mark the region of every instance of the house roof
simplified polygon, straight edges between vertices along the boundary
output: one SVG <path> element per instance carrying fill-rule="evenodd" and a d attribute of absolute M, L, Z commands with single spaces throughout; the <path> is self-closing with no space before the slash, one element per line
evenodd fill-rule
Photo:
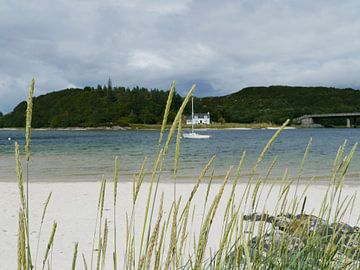
<path fill-rule="evenodd" d="M 204 116 L 210 116 L 210 114 L 208 113 L 194 113 L 194 117 L 197 116 L 199 118 L 204 118 Z M 189 116 L 188 117 L 187 115 L 186 120 L 191 120 L 191 115 Z"/>

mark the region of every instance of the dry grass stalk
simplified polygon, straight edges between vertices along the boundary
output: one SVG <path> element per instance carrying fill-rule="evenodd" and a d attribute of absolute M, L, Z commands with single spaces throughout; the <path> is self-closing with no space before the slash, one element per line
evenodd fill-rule
<path fill-rule="evenodd" d="M 70 269 L 75 270 L 76 264 L 77 255 L 78 251 L 78 242 L 75 243 L 73 258 L 72 263 L 72 268 Z"/>
<path fill-rule="evenodd" d="M 223 251 L 228 240 L 229 235 L 235 223 L 237 216 L 238 213 L 236 211 L 236 213 L 232 215 L 230 222 L 227 227 L 223 235 L 222 236 L 221 243 L 219 249 L 217 253 L 216 260 L 215 269 L 218 270 L 220 269 L 220 267 Z"/>
<path fill-rule="evenodd" d="M 180 243 L 179 248 L 177 254 L 177 260 L 176 267 L 179 267 L 180 265 L 184 247 L 185 247 L 187 236 L 187 227 L 188 223 L 189 213 L 190 206 L 188 204 L 185 206 L 184 219 L 180 240 Z"/>
<path fill-rule="evenodd" d="M 167 139 L 162 152 L 162 161 L 164 160 L 167 154 L 167 151 L 173 136 L 176 128 L 178 124 L 181 119 L 183 112 L 192 94 L 195 89 L 195 85 L 193 85 L 184 99 L 177 113 L 170 129 L 169 132 Z M 151 226 L 150 226 L 153 215 L 153 213 L 155 205 L 155 201 L 157 194 L 158 187 L 162 170 L 162 166 L 163 162 L 161 162 L 159 167 L 160 167 L 158 178 L 155 189 L 151 211 L 149 224 L 147 236 L 147 242 L 149 241 Z M 145 232 L 145 228 L 147 221 L 148 215 L 149 201 L 146 207 L 146 213 L 144 221 L 144 227 L 142 232 L 142 236 L 140 246 L 140 250 L 139 261 L 142 253 L 142 249 Z M 154 170 L 153 171 L 150 187 L 150 191 L 152 190 L 153 182 L 155 174 L 158 171 Z M 153 194 L 149 191 L 149 195 Z M 161 155 L 160 150 L 159 155 L 160 156 Z M 175 192 L 175 186 L 174 188 L 174 194 Z"/>
<path fill-rule="evenodd" d="M 119 172 L 118 165 L 118 158 L 116 155 L 115 159 L 114 180 L 114 185 L 113 212 L 113 232 L 114 242 L 113 259 L 113 263 L 114 269 L 117 269 L 117 233 L 116 229 L 117 225 L 116 219 L 117 219 L 116 215 L 116 211 L 118 183 L 118 170 Z"/>
<path fill-rule="evenodd" d="M 152 255 L 156 246 L 156 244 L 159 234 L 160 228 L 160 224 L 162 219 L 163 211 L 163 207 L 164 193 L 161 194 L 160 205 L 158 215 L 153 231 L 151 235 L 148 247 L 146 253 L 142 258 L 139 264 L 139 265 L 138 269 L 142 269 L 144 265 L 146 270 L 150 268 L 150 267 Z"/>
<path fill-rule="evenodd" d="M 100 270 L 101 255 L 102 251 L 102 244 L 103 238 L 102 240 L 101 236 L 98 242 L 98 247 L 97 260 L 96 269 L 99 270 Z"/>
<path fill-rule="evenodd" d="M 91 260 L 90 265 L 90 269 L 93 269 L 93 262 L 95 246 L 95 242 L 96 234 L 98 226 L 99 220 L 99 215 L 100 217 L 100 227 L 99 236 L 100 238 L 101 232 L 102 213 L 104 198 L 105 190 L 106 180 L 104 176 L 102 178 L 101 184 L 98 201 L 97 209 L 97 213 L 96 218 L 94 231 L 93 236 L 92 245 Z"/>
<path fill-rule="evenodd" d="M 162 228 L 159 242 L 155 257 L 154 269 L 156 270 L 159 269 L 161 256 L 161 252 L 163 244 L 165 232 L 166 224 L 166 222 L 164 222 Z"/>
<path fill-rule="evenodd" d="M 27 102 L 26 121 L 26 138 L 25 145 L 26 165 L 26 169 L 27 167 L 26 174 L 26 209 L 24 209 L 26 217 L 26 231 L 27 248 L 28 268 L 31 269 L 33 268 L 31 256 L 31 252 L 29 234 L 29 173 L 30 151 L 31 129 L 32 117 L 33 105 L 33 101 L 34 87 L 35 81 L 33 78 L 30 84 L 29 91 L 29 93 Z"/>
<path fill-rule="evenodd" d="M 241 237 L 242 243 L 242 247 L 244 250 L 246 261 L 246 265 L 248 270 L 252 270 L 252 264 L 250 254 L 250 249 L 247 242 L 245 242 L 245 237 Z"/>
<path fill-rule="evenodd" d="M 44 204 L 44 206 L 42 214 L 40 226 L 39 230 L 37 243 L 36 250 L 35 264 L 35 268 L 36 268 L 38 255 L 40 239 L 41 237 L 42 228 L 44 220 L 48 205 L 50 201 L 52 194 L 52 192 L 50 192 Z"/>
<path fill-rule="evenodd" d="M 133 204 L 135 204 L 138 194 L 140 190 L 140 188 L 143 182 L 143 180 L 145 176 L 145 170 L 147 161 L 147 157 L 145 157 L 140 169 L 140 171 L 138 175 L 137 179 L 135 183 L 135 189 L 133 197 Z"/>
<path fill-rule="evenodd" d="M 19 219 L 18 238 L 18 265 L 17 269 L 20 270 L 26 270 L 26 256 L 25 237 L 25 229 L 24 231 L 25 221 L 24 212 L 20 207 L 19 215 Z"/>
<path fill-rule="evenodd" d="M 172 222 L 171 231 L 170 242 L 166 260 L 165 263 L 165 269 L 169 269 L 170 265 L 171 261 L 172 263 L 173 258 L 176 258 L 176 251 L 177 231 L 177 217 L 179 206 L 180 208 L 181 196 L 178 201 L 175 205 L 174 207 L 173 218 Z M 173 263 L 173 267 L 175 264 L 175 260 Z"/>
<path fill-rule="evenodd" d="M 155 162 L 154 165 L 152 172 L 151 181 L 148 193 L 147 202 L 145 206 L 145 213 L 142 231 L 141 238 L 139 256 L 139 261 L 141 258 L 142 254 L 142 250 L 144 239 L 146 227 L 148 219 L 149 210 L 150 206 L 150 202 L 152 194 L 153 184 L 154 184 L 155 176 L 157 172 L 160 162 L 162 156 L 163 150 L 161 149 Z"/>
<path fill-rule="evenodd" d="M 103 175 L 102 179 L 101 194 L 99 202 L 99 216 L 100 214 L 99 223 L 98 242 L 98 252 L 97 265 L 97 269 L 100 269 L 100 264 L 101 254 L 103 250 L 103 246 L 104 238 L 102 238 L 102 224 L 104 205 L 105 199 L 106 183 L 106 179 Z M 106 226 L 108 225 L 106 224 L 105 224 Z"/>
<path fill-rule="evenodd" d="M 178 127 L 176 142 L 175 156 L 174 159 L 174 179 L 176 180 L 176 178 L 178 167 L 180 152 L 180 147 L 182 131 L 182 119 L 180 116 Z M 176 181 L 175 182 L 176 185 Z"/>
<path fill-rule="evenodd" d="M 176 128 L 186 106 L 195 89 L 195 85 L 193 85 L 184 99 L 184 100 L 177 113 L 169 132 L 166 143 L 165 144 L 163 153 L 164 157 L 167 153 L 168 148 L 171 141 Z"/>
<path fill-rule="evenodd" d="M 100 206 L 100 224 L 101 226 L 101 222 L 103 215 L 104 205 L 105 199 L 106 183 L 106 179 L 103 175 L 102 180 L 102 190 Z"/>
<path fill-rule="evenodd" d="M 107 219 L 105 219 L 105 223 L 104 230 L 103 238 L 102 251 L 101 249 L 102 256 L 101 269 L 104 269 L 105 267 L 105 261 L 107 248 L 108 236 L 108 224 Z"/>
<path fill-rule="evenodd" d="M 48 258 L 49 252 L 53 245 L 55 235 L 57 227 L 57 223 L 55 222 L 54 221 L 53 226 L 52 232 L 51 234 L 48 242 L 47 247 L 43 261 L 43 264 L 42 269 L 44 269 L 46 262 Z"/>
<path fill-rule="evenodd" d="M 208 162 L 203 169 L 198 178 L 190 194 L 190 196 L 187 203 L 190 204 L 195 194 L 196 193 L 199 186 L 210 167 L 213 163 L 215 159 L 216 156 L 214 155 Z"/>
<path fill-rule="evenodd" d="M 252 170 L 251 174 L 254 175 L 258 167 L 258 166 L 262 161 L 266 153 L 269 149 L 273 143 L 280 134 L 289 123 L 290 121 L 289 119 L 284 122 L 284 123 L 275 133 L 269 141 L 268 141 L 263 150 L 259 156 Z"/>
<path fill-rule="evenodd" d="M 20 154 L 20 148 L 18 143 L 16 141 L 15 144 L 15 155 L 16 165 L 16 169 L 18 184 L 20 199 L 21 206 L 23 210 L 24 212 L 26 208 L 26 200 L 24 191 L 23 180 L 22 166 Z"/>
<path fill-rule="evenodd" d="M 168 117 L 170 110 L 172 100 L 175 90 L 175 81 L 173 81 L 171 85 L 171 86 L 168 97 L 165 109 L 164 114 L 163 120 L 160 133 L 159 142 L 159 146 L 162 142 L 162 139 L 164 134 L 167 122 Z"/>
<path fill-rule="evenodd" d="M 229 178 L 233 167 L 231 166 L 228 171 L 222 184 L 219 190 L 217 195 L 216 195 L 212 204 L 209 210 L 205 220 L 202 226 L 199 237 L 196 254 L 196 259 L 194 267 L 194 269 L 200 269 L 202 268 L 205 251 L 207 245 L 209 232 L 216 212 L 221 198 L 226 184 L 227 184 Z"/>
<path fill-rule="evenodd" d="M 211 173 L 210 179 L 207 185 L 207 188 L 205 197 L 203 207 L 203 209 L 201 223 L 200 227 L 202 227 L 205 216 L 206 207 L 207 205 L 208 199 L 210 192 L 210 191 L 214 177 L 215 166 L 214 165 Z"/>
<path fill-rule="evenodd" d="M 114 196 L 113 200 L 114 204 L 113 205 L 115 210 L 116 206 L 117 197 L 118 183 L 118 170 L 119 172 L 118 163 L 118 158 L 116 155 L 115 159 L 114 172 Z"/>
<path fill-rule="evenodd" d="M 245 158 L 246 154 L 246 152 L 244 151 L 240 159 L 237 169 L 236 173 L 235 178 L 233 181 L 233 183 L 230 195 L 229 196 L 228 202 L 225 209 L 224 215 L 224 219 L 228 214 L 230 207 L 234 199 L 235 191 L 238 181 L 240 177 L 240 175 Z"/>
<path fill-rule="evenodd" d="M 32 79 L 29 89 L 29 93 L 27 101 L 26 120 L 26 137 L 25 148 L 26 160 L 29 161 L 30 159 L 30 149 L 31 131 L 32 115 L 33 105 L 33 101 L 34 87 L 35 81 L 36 80 Z"/>
<path fill-rule="evenodd" d="M 82 254 L 82 257 L 84 269 L 87 270 L 88 270 L 88 269 L 85 256 L 83 252 Z"/>

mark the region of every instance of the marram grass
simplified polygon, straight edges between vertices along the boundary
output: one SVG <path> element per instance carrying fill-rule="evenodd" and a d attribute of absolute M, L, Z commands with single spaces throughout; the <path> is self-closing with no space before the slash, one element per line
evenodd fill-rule
<path fill-rule="evenodd" d="M 354 208 L 359 206 L 355 204 L 356 195 L 344 197 L 342 191 L 348 169 L 355 152 L 357 145 L 353 146 L 348 154 L 345 150 L 346 142 L 340 147 L 333 163 L 332 173 L 319 212 L 305 213 L 307 197 L 306 192 L 313 182 L 308 182 L 301 194 L 298 187 L 305 169 L 305 165 L 312 143 L 310 138 L 299 167 L 298 177 L 291 180 L 286 168 L 279 184 L 269 182 L 270 173 L 279 160 L 275 157 L 264 175 L 256 172 L 267 152 L 289 121 L 286 121 L 265 146 L 252 168 L 248 182 L 242 190 L 236 188 L 242 173 L 242 169 L 246 156 L 245 152 L 241 155 L 236 171 L 231 165 L 220 185 L 213 184 L 216 156 L 211 157 L 195 181 L 187 196 L 178 196 L 176 192 L 181 136 L 182 114 L 195 88 L 191 88 L 180 108 L 163 143 L 163 139 L 175 87 L 173 81 L 166 105 L 158 145 L 158 150 L 150 173 L 151 177 L 145 200 L 139 200 L 139 193 L 143 186 L 148 158 L 144 159 L 138 174 L 134 177 L 133 190 L 118 192 L 118 158 L 115 159 L 112 212 L 114 223 L 110 226 L 104 208 L 107 182 L 104 176 L 101 181 L 92 244 L 92 252 L 88 254 L 81 251 L 82 243 L 75 243 L 72 260 L 71 269 L 272 269 L 360 269 L 360 228 L 344 223 L 344 217 L 352 213 Z M 32 97 L 34 90 L 34 79 L 30 86 L 26 119 L 26 142 L 25 146 L 26 176 L 26 190 L 24 186 L 22 166 L 19 144 L 15 143 L 15 158 L 20 198 L 17 269 L 35 269 L 39 267 L 52 269 L 52 260 L 48 259 L 53 247 L 58 223 L 54 222 L 52 230 L 41 265 L 37 265 L 38 249 L 37 243 L 35 265 L 31 260 L 31 244 L 29 238 L 29 171 L 32 112 Z M 168 151 L 176 129 L 178 133 L 175 142 L 173 194 L 157 194 L 158 187 L 162 172 L 163 161 L 168 157 Z M 118 226 L 116 222 L 118 212 L 122 212 L 126 217 L 126 237 L 122 240 L 117 233 Z M 124 209 L 118 206 L 119 198 L 123 192 L 132 192 L 132 209 Z M 194 199 L 201 184 L 205 184 L 206 192 L 202 204 L 195 205 Z M 269 212 L 265 206 L 277 185 L 278 192 L 274 210 Z M 39 243 L 46 210 L 51 198 L 51 192 L 44 205 L 37 242 Z M 221 223 L 221 230 L 214 235 L 212 228 L 215 220 Z M 144 212 L 143 220 L 135 220 L 135 212 L 139 209 Z M 199 228 L 195 228 L 196 213 L 200 212 L 201 216 Z M 209 246 L 209 238 L 217 238 L 218 245 Z M 107 252 L 109 243 L 113 243 L 111 257 Z M 124 247 L 124 254 L 119 254 L 118 250 L 119 245 Z M 79 251 L 82 256 L 82 264 L 77 262 Z M 265 205 L 261 207 L 260 198 L 265 198 Z M 221 204 L 225 205 L 225 210 L 219 213 Z M 141 231 L 137 230 L 135 225 L 140 222 Z M 171 205 L 170 210 L 165 210 L 165 204 Z M 290 191 L 295 183 L 294 196 Z M 223 192 L 228 185 L 231 192 Z M 264 185 L 271 185 L 267 190 Z M 209 194 L 215 192 L 214 197 Z"/>

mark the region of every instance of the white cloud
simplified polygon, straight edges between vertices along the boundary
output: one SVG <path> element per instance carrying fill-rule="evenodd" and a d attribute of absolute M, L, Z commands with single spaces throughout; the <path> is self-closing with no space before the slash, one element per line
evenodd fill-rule
<path fill-rule="evenodd" d="M 359 0 L 344 1 L 328 0 L 311 1 L 267 0 L 215 1 L 161 0 L 147 1 L 143 0 L 131 1 L 110 0 L 98 1 L 78 1 L 68 0 L 58 1 L 30 0 L 25 2 L 0 0 L 0 111 L 8 111 L 27 95 L 27 86 L 33 76 L 37 79 L 37 95 L 72 85 L 80 86 L 104 84 L 110 75 L 114 84 L 127 86 L 142 85 L 149 87 L 168 88 L 171 80 L 177 80 L 180 90 L 186 90 L 192 82 L 199 82 L 201 94 L 224 94 L 252 85 L 286 84 L 295 85 L 318 85 L 360 88 L 360 39 L 357 35 L 360 31 Z"/>
<path fill-rule="evenodd" d="M 120 1 L 119 4 L 129 8 L 136 9 L 141 9 L 146 11 L 149 12 L 161 15 L 169 15 L 180 14 L 186 11 L 191 0 L 170 1 L 166 0 L 146 1 L 148 0 L 131 0 L 133 1 L 123 0 L 125 1 Z"/>
<path fill-rule="evenodd" d="M 143 70 L 156 71 L 167 70 L 171 68 L 171 64 L 169 61 L 153 52 L 140 51 L 136 51 L 130 53 L 128 61 L 128 65 L 133 68 Z"/>

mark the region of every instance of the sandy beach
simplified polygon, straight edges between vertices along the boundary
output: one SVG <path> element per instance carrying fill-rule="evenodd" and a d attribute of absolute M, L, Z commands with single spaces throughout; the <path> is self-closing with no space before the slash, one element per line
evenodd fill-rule
<path fill-rule="evenodd" d="M 79 242 L 79 255 L 78 265 L 82 265 L 81 255 L 83 252 L 89 265 L 90 261 L 92 240 L 94 230 L 98 197 L 101 182 L 59 183 L 30 183 L 30 230 L 32 246 L 33 260 L 35 260 L 35 253 L 38 231 L 44 202 L 51 191 L 52 196 L 45 219 L 41 238 L 37 265 L 40 266 L 45 252 L 45 248 L 50 235 L 53 221 L 59 223 L 55 238 L 54 249 L 52 255 L 53 269 L 65 269 L 71 266 L 73 250 L 75 242 Z M 19 199 L 17 183 L 0 183 L 0 202 L 1 207 L 0 229 L 0 269 L 14 269 L 17 262 L 17 242 Z M 125 221 L 126 213 L 130 214 L 132 198 L 132 182 L 120 183 L 118 187 L 117 221 L 119 265 L 122 266 L 124 250 L 125 230 Z M 218 247 L 218 238 L 221 232 L 222 216 L 231 186 L 227 185 L 211 230 L 209 246 L 214 248 Z M 313 185 L 306 192 L 307 200 L 305 212 L 315 214 L 319 208 L 326 190 L 326 186 L 320 185 Z M 204 198 L 206 193 L 207 185 L 201 184 L 192 204 L 196 206 L 193 223 L 190 229 L 190 235 L 198 233 L 203 209 Z M 265 199 L 271 186 L 266 184 L 263 189 L 259 207 L 260 212 L 265 207 L 270 213 L 275 207 L 279 191 L 279 185 L 275 185 L 268 200 L 264 205 Z M 145 182 L 140 190 L 138 203 L 135 213 L 135 224 L 141 232 L 145 200 L 147 195 L 149 184 Z M 113 183 L 109 182 L 106 189 L 105 215 L 109 223 L 109 235 L 112 236 L 113 216 L 112 211 Z M 160 183 L 159 192 L 165 192 L 165 215 L 167 214 L 173 200 L 173 184 Z M 360 200 L 356 197 L 352 214 L 344 217 L 344 221 L 352 225 L 356 225 L 360 214 Z M 184 202 L 189 197 L 193 184 L 185 183 L 176 185 L 176 196 L 182 196 Z M 360 192 L 360 185 L 345 185 L 342 192 L 343 198 Z M 244 192 L 245 184 L 241 183 L 236 189 L 236 201 L 240 200 Z M 210 191 L 210 200 L 212 200 L 220 187 L 220 183 L 214 183 Z M 112 237 L 109 236 L 107 264 L 111 266 Z M 289 198 L 292 198 L 294 189 L 290 189 Z M 302 192 L 305 186 L 301 185 L 298 192 Z"/>

